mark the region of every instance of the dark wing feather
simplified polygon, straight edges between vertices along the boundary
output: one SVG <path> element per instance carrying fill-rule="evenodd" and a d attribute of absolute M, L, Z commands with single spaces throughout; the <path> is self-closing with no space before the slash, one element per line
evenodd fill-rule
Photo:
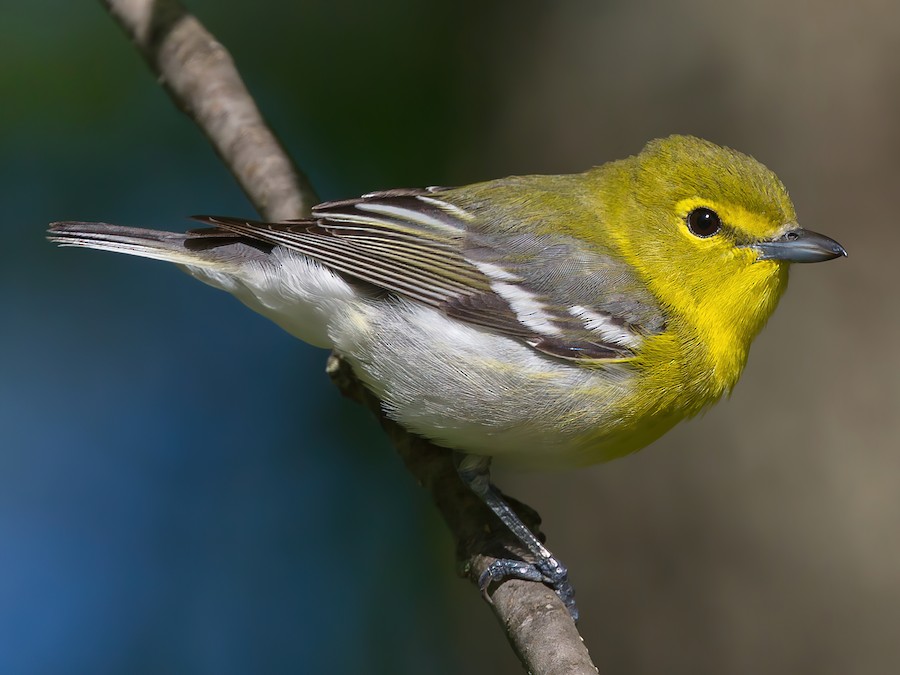
<path fill-rule="evenodd" d="M 277 245 L 299 252 L 344 275 L 437 308 L 449 316 L 520 340 L 554 357 L 584 361 L 630 358 L 640 337 L 658 328 L 645 315 L 654 311 L 641 284 L 632 278 L 627 267 L 611 256 L 591 256 L 572 238 L 488 233 L 481 218 L 449 201 L 442 187 L 422 190 L 406 189 L 372 193 L 359 198 L 316 205 L 310 219 L 270 223 L 215 216 L 199 216 L 195 218 L 215 227 L 192 231 L 195 246 L 214 246 L 217 240 L 253 241 L 265 246 Z M 636 288 L 640 297 L 624 309 L 613 307 L 618 298 L 628 297 Z"/>

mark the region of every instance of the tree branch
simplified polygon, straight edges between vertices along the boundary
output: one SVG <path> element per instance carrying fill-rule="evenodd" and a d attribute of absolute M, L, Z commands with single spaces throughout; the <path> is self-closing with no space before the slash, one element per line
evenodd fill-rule
<path fill-rule="evenodd" d="M 177 0 L 102 0 L 103 4 L 126 32 L 179 109 L 191 118 L 207 137 L 225 165 L 229 168 L 248 197 L 264 218 L 274 220 L 304 217 L 318 200 L 306 176 L 298 169 L 268 126 L 244 84 L 228 52 Z"/>
<path fill-rule="evenodd" d="M 122 26 L 177 106 L 199 126 L 260 214 L 266 219 L 279 220 L 306 216 L 316 197 L 305 175 L 295 166 L 262 117 L 225 48 L 176 0 L 102 0 L 103 4 Z M 522 554 L 517 542 L 501 523 L 458 478 L 450 452 L 410 434 L 383 415 L 379 401 L 366 390 L 339 355 L 331 355 L 327 370 L 343 394 L 367 406 L 378 418 L 412 474 L 431 495 L 457 543 L 457 557 L 464 574 L 474 582 L 496 557 Z M 491 604 L 521 662 L 531 674 L 593 674 L 597 671 L 565 607 L 552 590 L 540 583 L 508 580 L 490 591 Z M 534 532 L 540 522 L 536 513 L 524 505 L 512 503 Z"/>

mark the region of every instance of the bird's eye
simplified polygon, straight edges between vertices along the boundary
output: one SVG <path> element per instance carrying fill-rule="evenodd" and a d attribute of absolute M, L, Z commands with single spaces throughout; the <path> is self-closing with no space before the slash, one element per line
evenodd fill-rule
<path fill-rule="evenodd" d="M 706 238 L 715 235 L 721 228 L 721 221 L 717 213 L 707 208 L 700 207 L 693 210 L 688 214 L 686 220 L 689 231 L 696 236 L 702 238 Z"/>

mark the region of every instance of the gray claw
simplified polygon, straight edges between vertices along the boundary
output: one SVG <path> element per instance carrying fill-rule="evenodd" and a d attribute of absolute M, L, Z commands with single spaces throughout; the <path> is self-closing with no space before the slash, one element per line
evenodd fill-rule
<path fill-rule="evenodd" d="M 519 560 L 505 559 L 497 559 L 479 576 L 479 587 L 486 600 L 491 601 L 486 591 L 493 582 L 509 578 L 516 578 L 531 581 L 541 582 L 552 588 L 567 608 L 573 620 L 577 622 L 579 614 L 574 598 L 574 589 L 568 580 L 566 568 L 554 558 L 541 560 L 537 563 L 531 563 Z"/>

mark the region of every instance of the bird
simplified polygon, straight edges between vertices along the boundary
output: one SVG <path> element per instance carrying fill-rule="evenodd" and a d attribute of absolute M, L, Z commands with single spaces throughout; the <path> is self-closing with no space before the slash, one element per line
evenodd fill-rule
<path fill-rule="evenodd" d="M 567 569 L 518 518 L 489 479 L 492 460 L 538 469 L 585 466 L 617 458 L 645 447 L 682 420 L 694 416 L 732 391 L 746 363 L 752 341 L 769 319 L 786 287 L 790 264 L 826 261 L 848 255 L 832 238 L 800 227 L 787 189 L 770 169 L 746 154 L 691 136 L 675 135 L 650 141 L 639 153 L 574 174 L 513 176 L 464 186 L 392 189 L 318 204 L 307 218 L 270 222 L 219 216 L 193 216 L 205 226 L 180 233 L 98 223 L 67 221 L 50 224 L 49 239 L 61 246 L 96 249 L 172 262 L 198 280 L 223 290 L 305 342 L 337 351 L 380 402 L 385 414 L 411 432 L 454 451 L 459 477 L 478 495 L 525 546 L 533 559 L 500 558 L 480 576 L 481 589 L 511 576 L 543 582 L 555 590 L 576 620 L 578 613 Z"/>

